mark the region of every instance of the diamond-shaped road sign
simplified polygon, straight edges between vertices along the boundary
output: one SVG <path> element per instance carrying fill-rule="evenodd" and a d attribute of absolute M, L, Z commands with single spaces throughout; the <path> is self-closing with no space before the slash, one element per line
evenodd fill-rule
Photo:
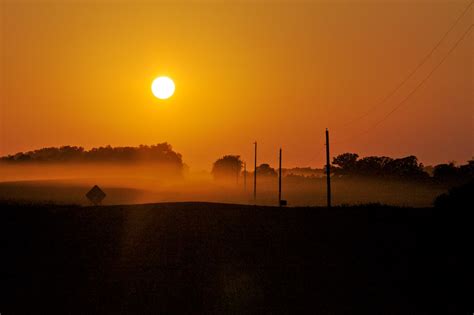
<path fill-rule="evenodd" d="M 86 194 L 86 197 L 95 205 L 99 205 L 106 196 L 106 194 L 96 185 L 94 185 L 90 191 Z"/>

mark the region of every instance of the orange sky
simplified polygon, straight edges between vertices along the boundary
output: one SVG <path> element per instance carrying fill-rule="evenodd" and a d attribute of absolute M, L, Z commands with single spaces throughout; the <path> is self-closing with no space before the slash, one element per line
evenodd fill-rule
<path fill-rule="evenodd" d="M 44 147 L 69 144 L 85 146 L 150 144 L 168 141 L 194 170 L 209 169 L 215 159 L 225 154 L 240 154 L 251 164 L 254 139 L 259 142 L 259 161 L 276 165 L 279 145 L 284 147 L 284 166 L 320 166 L 324 163 L 323 146 L 325 126 L 331 129 L 332 155 L 348 151 L 366 155 L 386 155 L 396 157 L 414 154 L 426 165 L 454 160 L 462 163 L 474 156 L 473 31 L 467 37 L 419 91 L 403 106 L 370 132 L 363 133 L 394 108 L 432 69 L 473 22 L 472 8 L 421 70 L 392 99 L 365 118 L 345 127 L 346 123 L 364 113 L 397 86 L 434 46 L 466 7 L 469 1 L 313 1 L 301 2 L 243 1 L 195 2 L 89 1 L 10 1 L 0 0 L 0 155 Z M 175 80 L 176 93 L 170 100 L 160 101 L 151 95 L 150 84 L 157 75 L 168 75 Z"/>

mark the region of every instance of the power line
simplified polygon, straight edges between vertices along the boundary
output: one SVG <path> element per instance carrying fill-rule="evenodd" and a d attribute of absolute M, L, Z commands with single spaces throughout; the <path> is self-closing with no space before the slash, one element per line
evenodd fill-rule
<path fill-rule="evenodd" d="M 315 153 L 311 159 L 306 162 L 306 164 L 308 164 L 312 162 L 316 159 L 320 157 L 323 152 L 325 148 L 325 145 L 323 144 L 320 145 L 322 146 L 320 150 Z"/>
<path fill-rule="evenodd" d="M 384 99 L 371 108 L 364 114 L 348 122 L 343 126 L 347 126 L 355 121 L 364 118 L 376 108 L 383 104 L 401 89 L 401 87 L 413 77 L 418 71 L 430 58 L 466 14 L 474 3 L 472 0 L 435 45 L 423 59 L 418 64 L 400 84 L 395 87 Z M 471 25 L 456 43 L 451 48 L 448 52 L 424 79 L 399 103 L 386 115 L 380 120 L 363 132 L 356 135 L 345 140 L 333 142 L 333 144 L 340 144 L 356 138 L 368 132 L 379 125 L 411 98 L 425 83 L 444 62 L 471 30 L 474 25 Z M 320 156 L 324 149 L 324 145 L 306 164 L 310 163 Z"/>
<path fill-rule="evenodd" d="M 422 81 L 402 100 L 389 112 L 383 117 L 369 128 L 363 132 L 343 141 L 333 142 L 336 143 L 346 142 L 364 134 L 377 127 L 397 110 L 402 106 L 422 87 L 431 77 L 436 71 L 459 45 L 470 32 L 474 26 L 472 23 L 466 30 L 463 34 L 455 43 L 450 49 L 447 53 L 440 61 Z"/>
<path fill-rule="evenodd" d="M 367 111 L 363 114 L 351 120 L 344 124 L 345 128 L 346 127 L 357 121 L 362 119 L 369 115 L 374 110 L 380 106 L 384 104 L 404 86 L 418 71 L 430 58 L 456 26 L 462 18 L 463 18 L 474 3 L 474 1 L 471 1 L 460 15 L 449 28 L 435 45 L 429 52 L 408 75 L 405 79 L 404 79 L 388 94 L 378 103 L 373 106 Z"/>
<path fill-rule="evenodd" d="M 459 45 L 464 39 L 472 29 L 474 26 L 474 24 L 473 24 L 469 26 L 469 27 L 458 40 L 451 48 L 448 52 L 432 70 L 415 88 L 411 93 L 410 93 L 395 107 L 386 115 L 380 120 L 375 124 L 374 124 L 372 128 L 375 128 L 397 110 L 405 103 L 410 99 L 412 95 L 416 93 L 418 89 L 422 87 L 434 73 L 444 62 Z"/>

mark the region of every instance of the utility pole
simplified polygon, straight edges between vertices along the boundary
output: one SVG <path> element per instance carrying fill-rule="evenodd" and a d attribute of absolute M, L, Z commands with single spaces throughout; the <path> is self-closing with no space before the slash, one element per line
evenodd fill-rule
<path fill-rule="evenodd" d="M 254 202 L 256 202 L 257 194 L 257 159 L 257 142 L 254 143 L 255 147 L 254 150 L 255 154 L 254 159 Z"/>
<path fill-rule="evenodd" d="M 326 162 L 327 184 L 327 207 L 330 208 L 331 206 L 331 194 L 330 175 L 330 160 L 329 141 L 329 133 L 327 127 L 326 129 Z"/>
<path fill-rule="evenodd" d="M 279 193 L 278 197 L 279 201 L 278 204 L 281 208 L 282 204 L 281 194 L 282 190 L 282 150 L 280 147 L 279 154 Z"/>

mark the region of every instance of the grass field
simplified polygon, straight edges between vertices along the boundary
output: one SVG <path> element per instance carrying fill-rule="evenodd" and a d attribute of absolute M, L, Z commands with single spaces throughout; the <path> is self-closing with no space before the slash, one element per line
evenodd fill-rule
<path fill-rule="evenodd" d="M 445 212 L 432 208 L 400 208 L 375 206 L 328 208 L 284 208 L 205 203 L 165 203 L 156 204 L 93 207 L 1 204 L 0 225 L 2 244 L 2 281 L 1 314 L 32 313 L 75 313 L 172 314 L 176 313 L 199 314 L 298 313 L 321 314 L 453 314 L 472 311 L 471 290 L 465 290 L 473 283 L 467 272 L 473 267 L 469 256 L 472 215 L 460 209 Z"/>

